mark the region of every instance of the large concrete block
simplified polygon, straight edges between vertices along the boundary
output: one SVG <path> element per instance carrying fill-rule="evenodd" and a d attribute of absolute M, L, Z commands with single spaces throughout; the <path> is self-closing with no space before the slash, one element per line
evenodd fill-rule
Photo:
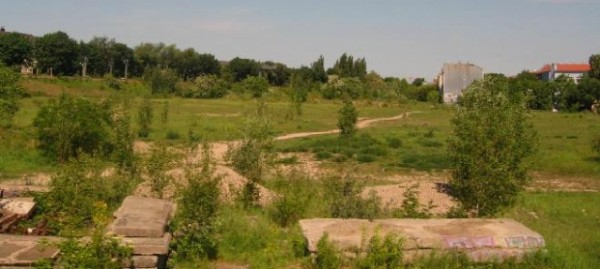
<path fill-rule="evenodd" d="M 134 237 L 122 237 L 121 240 L 125 243 L 133 248 L 133 255 L 167 255 L 169 250 L 169 245 L 172 238 L 171 233 L 166 233 L 161 237 L 156 238 Z"/>
<path fill-rule="evenodd" d="M 29 215 L 32 211 L 35 206 L 35 203 L 33 197 L 16 197 L 10 198 L 0 199 L 0 208 L 14 213 L 20 215 Z"/>
<path fill-rule="evenodd" d="M 28 266 L 32 265 L 37 261 L 44 259 L 55 259 L 59 253 L 58 249 L 52 246 L 48 246 L 40 242 L 45 241 L 53 241 L 58 239 L 50 237 L 20 236 L 0 234 L 0 268 L 4 268 L 10 266 Z"/>
<path fill-rule="evenodd" d="M 109 230 L 116 235 L 131 237 L 162 237 L 170 216 L 173 209 L 173 203 L 165 200 L 150 198 L 129 196 L 124 199 L 122 206 L 113 214 L 116 218 Z"/>
<path fill-rule="evenodd" d="M 308 219 L 300 221 L 300 225 L 307 240 L 309 251 L 316 252 L 318 240 L 326 233 L 331 241 L 339 248 L 347 251 L 361 248 L 365 239 L 368 241 L 375 233 L 383 237 L 391 232 L 405 238 L 404 248 L 407 259 L 429 254 L 433 251 L 449 251 L 456 250 L 465 252 L 472 259 L 478 261 L 486 261 L 511 257 L 520 257 L 525 254 L 542 248 L 545 244 L 543 237 L 520 223 L 509 219 L 385 219 L 372 221 L 357 219 Z"/>

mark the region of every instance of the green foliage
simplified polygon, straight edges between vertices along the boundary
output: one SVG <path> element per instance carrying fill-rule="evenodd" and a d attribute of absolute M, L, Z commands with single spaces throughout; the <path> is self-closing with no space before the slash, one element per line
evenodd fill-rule
<path fill-rule="evenodd" d="M 339 252 L 333 243 L 329 241 L 327 232 L 322 235 L 317 244 L 317 254 L 315 258 L 314 263 L 316 269 L 337 269 L 341 267 L 342 263 Z"/>
<path fill-rule="evenodd" d="M 203 98 L 207 99 L 212 98 L 220 98 L 224 97 L 227 93 L 229 86 L 226 81 L 220 78 L 215 75 L 201 75 L 195 79 L 194 83 L 194 87 L 188 91 L 181 94 L 185 97 L 196 98 Z"/>
<path fill-rule="evenodd" d="M 376 196 L 374 192 L 369 193 L 369 197 L 363 198 L 361 194 L 364 187 L 358 180 L 349 176 L 341 177 L 334 176 L 323 179 L 325 195 L 325 198 L 330 200 L 329 213 L 332 218 L 360 218 L 373 219 L 377 217 L 380 213 L 381 200 Z"/>
<path fill-rule="evenodd" d="M 145 138 L 149 135 L 151 128 L 153 113 L 152 104 L 149 96 L 145 96 L 142 101 L 138 109 L 138 126 L 139 124 L 138 136 Z"/>
<path fill-rule="evenodd" d="M 151 67 L 144 70 L 143 79 L 145 83 L 149 86 L 153 94 L 159 94 L 166 95 L 174 93 L 177 91 L 176 85 L 179 79 L 176 73 L 171 69 L 163 69 Z"/>
<path fill-rule="evenodd" d="M 174 166 L 177 155 L 169 151 L 168 147 L 164 144 L 157 144 L 152 147 L 150 156 L 145 163 L 145 167 L 147 174 L 150 179 L 150 185 L 152 192 L 162 199 L 164 189 L 172 180 L 171 176 L 166 173 L 169 170 Z"/>
<path fill-rule="evenodd" d="M 290 188 L 288 188 L 286 193 L 275 200 L 270 211 L 270 215 L 275 222 L 282 227 L 287 227 L 294 224 L 304 216 L 310 195 L 304 192 L 302 188 L 303 186 L 294 182 L 290 182 Z M 291 178 L 290 180 L 299 180 L 297 179 Z"/>
<path fill-rule="evenodd" d="M 124 197 L 128 195 L 137 184 L 137 180 L 128 173 L 124 173 L 120 170 L 112 170 L 108 164 L 88 157 L 83 157 L 78 160 L 66 164 L 50 182 L 48 193 L 39 195 L 36 199 L 39 211 L 38 215 L 46 219 L 50 228 L 55 232 L 61 235 L 69 235 L 94 224 L 94 218 L 98 218 L 98 203 L 104 204 L 113 209 L 120 205 Z M 109 217 L 110 213 L 104 212 L 108 215 L 102 217 Z"/>
<path fill-rule="evenodd" d="M 600 134 L 596 134 L 593 138 L 592 140 L 591 147 L 593 151 L 597 154 L 597 157 L 600 157 Z"/>
<path fill-rule="evenodd" d="M 600 79 L 592 78 L 588 76 L 583 76 L 576 85 L 570 79 L 565 82 L 561 82 L 564 84 L 570 85 L 570 86 L 563 96 L 564 104 L 565 108 L 572 111 L 578 111 L 589 110 L 595 101 L 600 100 Z"/>
<path fill-rule="evenodd" d="M 19 33 L 4 33 L 0 35 L 0 64 L 4 63 L 3 64 L 7 66 L 16 66 L 24 63 L 24 60 L 30 60 L 32 55 L 32 44 L 31 40 L 24 35 Z"/>
<path fill-rule="evenodd" d="M 589 76 L 589 77 L 594 78 L 600 80 L 600 54 L 592 54 L 589 59 L 590 71 L 588 72 Z"/>
<path fill-rule="evenodd" d="M 133 149 L 134 135 L 131 130 L 130 123 L 130 117 L 128 112 L 125 108 L 125 103 L 121 106 L 116 108 L 113 114 L 113 127 L 114 131 L 111 139 L 112 143 L 111 149 L 112 153 L 111 159 L 121 168 L 126 169 L 134 173 L 136 169 L 136 157 Z"/>
<path fill-rule="evenodd" d="M 355 126 L 358 120 L 358 113 L 351 100 L 345 100 L 343 105 L 338 113 L 338 121 L 337 125 L 340 130 L 340 135 L 343 137 L 348 137 L 352 136 L 357 131 Z"/>
<path fill-rule="evenodd" d="M 172 256 L 177 260 L 188 260 L 198 258 L 204 258 L 213 259 L 217 258 L 218 248 L 215 236 L 215 221 L 219 205 L 219 178 L 214 176 L 214 172 L 211 162 L 210 147 L 206 142 L 203 146 L 203 168 L 200 173 L 196 173 L 188 171 L 186 174 L 187 182 L 187 186 L 179 191 L 178 206 L 177 213 L 173 221 L 174 241 L 172 244 Z"/>
<path fill-rule="evenodd" d="M 132 255 L 132 249 L 121 245 L 118 239 L 109 237 L 100 233 L 95 233 L 90 242 L 81 242 L 74 238 L 68 239 L 61 243 L 59 247 L 61 255 L 57 265 L 61 268 L 79 268 L 118 269 L 122 268 L 122 262 L 128 260 Z"/>
<path fill-rule="evenodd" d="M 493 215 L 502 209 L 513 205 L 517 196 L 528 181 L 526 159 L 535 152 L 535 140 L 536 134 L 526 115 L 524 100 L 516 96 L 510 97 L 504 85 L 494 85 L 492 81 L 485 80 L 476 83 L 469 87 L 463 96 L 460 106 L 453 120 L 454 132 L 449 141 L 448 153 L 451 159 L 453 166 L 452 178 L 450 182 L 453 196 L 468 210 L 474 210 L 478 216 L 488 216 Z"/>
<path fill-rule="evenodd" d="M 328 74 L 334 74 L 338 75 L 343 78 L 348 77 L 355 77 L 360 78 L 364 77 L 367 73 L 367 66 L 365 58 L 359 58 L 355 60 L 352 55 L 348 56 L 345 52 L 336 62 L 332 68 L 328 70 Z"/>
<path fill-rule="evenodd" d="M 116 90 L 120 90 L 122 87 L 121 83 L 113 76 L 109 74 L 108 74 L 104 76 L 104 84 L 111 89 Z"/>
<path fill-rule="evenodd" d="M 167 131 L 166 135 L 166 139 L 171 140 L 177 140 L 181 137 L 180 136 L 179 132 L 172 130 L 168 130 L 170 131 Z"/>
<path fill-rule="evenodd" d="M 0 65 L 0 128 L 11 126 L 14 115 L 19 111 L 19 99 L 23 96 L 23 91 L 18 84 L 20 77 L 18 73 L 14 72 L 8 68 Z"/>
<path fill-rule="evenodd" d="M 431 210 L 435 207 L 430 200 L 427 206 L 422 206 L 418 198 L 418 191 L 419 185 L 418 183 L 408 187 L 403 194 L 402 207 L 397 211 L 393 212 L 394 217 L 401 218 L 430 218 L 432 215 Z"/>
<path fill-rule="evenodd" d="M 34 57 L 38 63 L 38 68 L 54 75 L 74 75 L 77 71 L 78 43 L 63 32 L 59 31 L 54 33 L 49 33 L 35 40 L 34 47 Z"/>
<path fill-rule="evenodd" d="M 230 61 L 226 68 L 226 72 L 230 74 L 233 82 L 238 82 L 242 81 L 248 77 L 254 76 L 258 76 L 260 72 L 260 63 L 257 62 L 251 59 L 247 59 L 236 57 Z"/>
<path fill-rule="evenodd" d="M 162 109 L 161 112 L 161 121 L 163 125 L 166 125 L 168 123 L 169 115 L 169 101 L 167 100 L 166 99 L 163 103 Z"/>
<path fill-rule="evenodd" d="M 399 236 L 389 232 L 383 239 L 376 233 L 370 240 L 366 250 L 366 255 L 357 259 L 355 268 L 360 269 L 391 269 L 402 268 L 404 264 L 403 261 L 403 239 Z"/>
<path fill-rule="evenodd" d="M 43 153 L 47 157 L 54 159 L 61 163 L 65 162 L 71 158 L 78 156 L 79 152 L 95 155 L 109 156 L 114 146 L 110 140 L 112 129 L 114 125 L 112 114 L 112 109 L 110 103 L 99 104 L 80 98 L 74 98 L 64 94 L 57 99 L 52 99 L 46 104 L 42 106 L 34 120 L 33 125 L 36 129 L 36 135 L 39 142 L 38 147 Z"/>
<path fill-rule="evenodd" d="M 257 76 L 249 76 L 244 79 L 240 84 L 241 87 L 244 92 L 249 94 L 253 97 L 255 98 L 259 98 L 263 96 L 267 93 L 269 89 L 269 85 L 267 80 L 263 77 Z"/>

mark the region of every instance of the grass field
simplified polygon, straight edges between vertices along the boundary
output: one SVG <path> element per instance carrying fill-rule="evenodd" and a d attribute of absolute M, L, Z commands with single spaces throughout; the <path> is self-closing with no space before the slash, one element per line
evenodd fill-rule
<path fill-rule="evenodd" d="M 410 173 L 414 171 L 445 172 L 449 167 L 446 151 L 446 142 L 452 131 L 451 120 L 454 114 L 454 107 L 414 102 L 399 104 L 395 103 L 358 101 L 356 105 L 360 118 L 391 117 L 407 112 L 416 112 L 398 121 L 379 122 L 368 128 L 359 130 L 355 138 L 341 139 L 336 135 L 325 135 L 276 142 L 276 149 L 285 152 L 310 152 L 315 159 L 324 161 L 324 165 L 341 169 L 355 168 L 360 173 L 379 175 Z M 546 239 L 548 254 L 531 264 L 521 264 L 513 268 L 600 268 L 600 195 L 596 192 L 525 192 L 514 209 L 502 213 L 504 217 L 514 218 L 542 234 Z M 15 128 L 0 132 L 0 178 L 14 178 L 26 173 L 53 171 L 58 167 L 53 162 L 42 157 L 36 149 L 34 130 L 31 124 L 42 104 L 64 92 L 69 94 L 98 100 L 112 96 L 127 101 L 133 129 L 137 130 L 137 108 L 147 90 L 139 81 L 122 82 L 122 90 L 116 91 L 105 86 L 102 79 L 69 79 L 37 78 L 24 80 L 23 85 L 32 96 L 22 100 L 22 107 L 15 119 Z M 532 171 L 536 178 L 581 182 L 596 189 L 600 188 L 600 158 L 592 152 L 590 143 L 594 135 L 600 134 L 600 116 L 589 113 L 557 113 L 531 112 L 531 119 L 538 134 L 539 150 L 532 160 Z M 219 211 L 218 222 L 220 262 L 249 265 L 253 268 L 297 268 L 307 259 L 301 251 L 301 233 L 296 225 L 282 229 L 273 220 L 269 210 L 245 210 L 235 206 L 225 206 Z M 223 99 L 207 100 L 172 98 L 152 98 L 154 117 L 148 141 L 168 141 L 173 144 L 184 144 L 190 130 L 209 141 L 233 140 L 241 137 L 239 130 L 247 115 L 254 113 L 257 101 L 239 96 L 229 96 Z M 313 96 L 302 106 L 304 114 L 292 120 L 286 117 L 291 107 L 284 94 L 275 92 L 266 97 L 268 112 L 275 130 L 279 134 L 335 129 L 341 102 L 322 100 Z M 279 193 L 300 192 L 312 197 L 323 191 L 321 185 L 310 182 L 291 184 L 285 179 L 266 179 L 265 186 Z M 308 199 L 301 217 L 327 217 L 327 210 L 320 199 Z M 198 268 L 199 264 L 211 268 L 215 264 L 202 262 L 179 265 L 182 268 Z M 168 119 L 166 123 L 160 119 L 166 101 L 168 105 Z M 472 268 L 508 268 L 490 265 L 467 265 Z M 439 268 L 442 261 L 418 268 Z M 440 268 L 462 268 L 463 263 Z"/>

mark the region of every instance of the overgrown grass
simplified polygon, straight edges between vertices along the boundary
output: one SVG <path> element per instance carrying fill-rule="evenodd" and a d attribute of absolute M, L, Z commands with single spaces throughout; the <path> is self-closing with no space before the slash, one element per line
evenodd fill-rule
<path fill-rule="evenodd" d="M 525 193 L 517 206 L 504 216 L 513 218 L 541 234 L 545 239 L 550 259 L 548 268 L 600 268 L 600 205 L 600 195 L 596 193 L 580 193 L 551 192 L 547 193 Z"/>

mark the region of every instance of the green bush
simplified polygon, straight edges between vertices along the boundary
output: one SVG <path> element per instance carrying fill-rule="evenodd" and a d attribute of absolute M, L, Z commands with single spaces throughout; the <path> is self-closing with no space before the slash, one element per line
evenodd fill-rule
<path fill-rule="evenodd" d="M 430 218 L 432 215 L 431 210 L 435 207 L 430 200 L 427 206 L 422 206 L 418 197 L 418 190 L 419 185 L 418 183 L 408 187 L 403 194 L 402 207 L 398 210 L 393 213 L 394 217 L 399 218 Z"/>
<path fill-rule="evenodd" d="M 339 252 L 333 243 L 329 241 L 327 232 L 322 235 L 317 244 L 317 254 L 314 261 L 314 264 L 317 269 L 337 269 L 341 267 L 342 263 Z"/>
<path fill-rule="evenodd" d="M 180 134 L 176 131 L 170 130 L 168 131 L 167 131 L 166 135 L 166 139 L 171 140 L 176 140 L 180 139 Z"/>
<path fill-rule="evenodd" d="M 139 107 L 138 112 L 138 122 L 139 126 L 138 135 L 140 137 L 147 138 L 149 135 L 151 129 L 153 114 L 152 104 L 149 96 L 145 96 L 142 101 Z"/>
<path fill-rule="evenodd" d="M 252 97 L 257 98 L 264 96 L 267 93 L 269 89 L 269 85 L 267 79 L 263 77 L 257 76 L 249 76 L 240 82 L 240 85 L 242 89 L 245 93 L 249 93 Z"/>
<path fill-rule="evenodd" d="M 18 73 L 14 72 L 9 68 L 2 66 L 0 62 L 0 128 L 6 127 L 11 125 L 14 116 L 19 110 L 19 100 L 22 96 L 24 94 L 22 89 L 18 84 L 20 77 Z"/>
<path fill-rule="evenodd" d="M 373 192 L 368 195 L 370 196 L 364 199 L 361 195 L 363 187 L 356 179 L 348 176 L 343 177 L 331 177 L 323 179 L 324 186 L 325 198 L 329 200 L 329 213 L 332 218 L 358 218 L 373 219 L 381 214 L 381 200 Z"/>
<path fill-rule="evenodd" d="M 186 172 L 187 186 L 181 189 L 179 195 L 177 212 L 172 224 L 173 230 L 174 240 L 172 244 L 172 255 L 177 260 L 189 260 L 199 258 L 204 258 L 213 259 L 217 258 L 218 248 L 217 241 L 215 235 L 215 221 L 219 205 L 219 178 L 213 175 L 213 168 L 209 165 L 210 156 L 209 147 L 205 144 L 203 153 L 204 165 L 201 173 Z"/>
<path fill-rule="evenodd" d="M 162 69 L 155 67 L 150 67 L 144 69 L 143 79 L 145 83 L 149 86 L 153 94 L 171 94 L 177 91 L 176 85 L 179 79 L 177 75 L 173 70 L 169 69 Z"/>
<path fill-rule="evenodd" d="M 394 149 L 398 149 L 398 148 L 402 147 L 402 140 L 398 138 L 389 138 L 387 139 L 388 145 L 389 147 Z"/>
<path fill-rule="evenodd" d="M 54 268 L 87 268 L 110 269 L 119 269 L 123 267 L 123 262 L 128 261 L 132 255 L 133 252 L 131 248 L 122 244 L 118 239 L 105 235 L 100 228 L 92 236 L 90 241 L 83 241 L 76 238 L 70 238 L 62 242 L 58 245 L 60 250 L 60 258 Z"/>
<path fill-rule="evenodd" d="M 389 233 L 383 239 L 376 233 L 370 240 L 366 250 L 366 255 L 356 260 L 356 269 L 369 269 L 373 268 L 390 269 L 403 268 L 403 252 L 402 248 L 403 244 L 403 239 L 397 235 Z"/>
<path fill-rule="evenodd" d="M 99 154 L 106 156 L 110 155 L 110 150 L 114 148 L 110 140 L 112 129 L 114 125 L 112 114 L 112 109 L 110 103 L 99 104 L 80 98 L 74 98 L 64 94 L 57 99 L 51 99 L 48 104 L 42 106 L 34 120 L 33 125 L 36 129 L 36 135 L 39 142 L 38 147 L 45 156 L 56 160 L 62 164 L 71 158 L 77 157 L 80 152 L 94 155 Z"/>
<path fill-rule="evenodd" d="M 323 160 L 328 159 L 332 157 L 332 154 L 330 152 L 324 151 L 320 151 L 315 154 L 315 158 L 318 160 Z"/>
<path fill-rule="evenodd" d="M 276 223 L 282 227 L 287 227 L 295 223 L 304 216 L 308 206 L 307 206 L 310 201 L 310 193 L 308 193 L 301 179 L 293 176 L 285 180 L 287 183 L 285 193 L 274 201 L 269 212 L 271 217 Z"/>
<path fill-rule="evenodd" d="M 110 166 L 106 163 L 87 157 L 81 157 L 80 159 L 63 166 L 56 176 L 51 179 L 48 193 L 39 195 L 36 199 L 40 211 L 38 215 L 47 220 L 50 228 L 55 232 L 61 235 L 68 235 L 81 229 L 89 227 L 94 223 L 94 217 L 97 211 L 96 204 L 100 202 L 113 209 L 120 205 L 122 201 L 133 189 L 137 184 L 137 179 L 129 174 L 117 170 L 110 175 L 104 174 Z"/>
<path fill-rule="evenodd" d="M 338 113 L 338 121 L 337 125 L 340 130 L 340 135 L 344 137 L 348 137 L 353 135 L 357 131 L 355 126 L 358 120 L 358 113 L 355 107 L 353 106 L 352 101 L 348 99 L 344 101 L 344 105 L 341 108 Z"/>
<path fill-rule="evenodd" d="M 224 97 L 227 93 L 229 86 L 226 81 L 216 76 L 217 75 L 202 75 L 196 78 L 194 82 L 194 86 L 189 90 L 182 93 L 182 97 L 195 98 L 203 98 L 207 99 L 212 98 L 220 98 Z"/>

